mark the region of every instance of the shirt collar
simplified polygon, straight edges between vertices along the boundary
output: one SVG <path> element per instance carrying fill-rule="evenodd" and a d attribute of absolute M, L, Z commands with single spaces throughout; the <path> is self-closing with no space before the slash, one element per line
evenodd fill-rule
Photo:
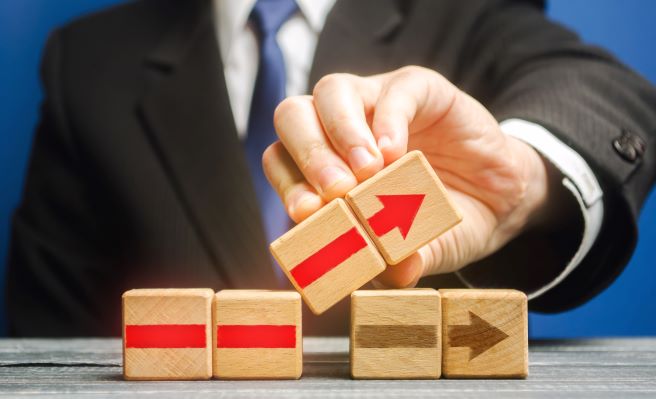
<path fill-rule="evenodd" d="M 296 0 L 299 7 L 302 13 L 308 22 L 309 26 L 318 34 L 322 31 L 328 14 L 337 0 Z"/>
<path fill-rule="evenodd" d="M 222 59 L 227 61 L 231 48 L 232 44 L 239 31 L 247 26 L 249 16 L 252 9 L 255 4 L 256 0 L 213 0 L 213 14 L 217 31 Z M 301 12 L 306 19 L 310 27 L 318 34 L 322 31 L 328 14 L 332 8 L 336 0 L 296 0 Z"/>

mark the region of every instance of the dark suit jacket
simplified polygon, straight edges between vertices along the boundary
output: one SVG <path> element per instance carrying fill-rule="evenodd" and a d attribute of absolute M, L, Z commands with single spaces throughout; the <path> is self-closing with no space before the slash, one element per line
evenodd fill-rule
<path fill-rule="evenodd" d="M 276 287 L 250 179 L 231 113 L 208 0 L 148 0 L 127 4 L 74 22 L 52 33 L 46 48 L 41 71 L 45 94 L 23 198 L 14 218 L 8 272 L 8 299 L 11 334 L 24 336 L 119 335 L 120 329 L 120 294 L 134 287 Z M 558 311 L 578 305 L 607 286 L 622 270 L 635 246 L 637 213 L 653 181 L 655 169 L 656 94 L 650 86 L 603 51 L 583 45 L 573 33 L 545 19 L 540 2 L 463 0 L 373 1 L 338 1 L 329 15 L 317 47 L 309 88 L 323 75 L 340 71 L 366 75 L 389 71 L 411 63 L 435 69 L 483 103 L 500 120 L 513 116 L 541 123 L 580 153 L 594 169 L 604 191 L 605 219 L 597 244 L 579 267 L 562 284 L 530 304 L 535 310 Z M 338 308 L 319 320 L 330 320 L 328 332 L 344 331 L 347 314 Z M 317 332 L 311 319 L 305 329 Z M 624 139 L 613 144 L 624 131 Z"/>

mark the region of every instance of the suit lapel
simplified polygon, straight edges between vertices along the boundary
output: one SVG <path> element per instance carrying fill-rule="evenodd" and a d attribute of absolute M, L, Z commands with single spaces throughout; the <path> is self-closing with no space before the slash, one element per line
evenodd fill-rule
<path fill-rule="evenodd" d="M 363 75 L 370 75 L 387 71 L 394 67 L 394 61 L 392 57 L 395 48 L 389 44 L 394 41 L 403 25 L 404 15 L 402 7 L 403 3 L 392 0 L 361 0 L 355 1 L 343 0 L 337 2 L 327 17 L 325 25 L 318 41 L 313 64 L 309 78 L 309 91 L 320 78 L 328 73 L 342 72 Z"/>
<path fill-rule="evenodd" d="M 228 285 L 253 288 L 276 286 L 254 191 L 232 115 L 211 15 L 210 2 L 206 0 L 189 0 L 173 9 L 176 22 L 163 37 L 160 44 L 146 57 L 145 66 L 147 85 L 140 107 L 146 130 L 200 239 Z M 309 80 L 311 88 L 320 77 L 333 72 L 347 72 L 365 75 L 387 71 L 392 65 L 390 58 L 392 47 L 388 45 L 402 25 L 403 14 L 394 0 L 338 1 L 328 17 L 324 30 L 320 36 Z"/>
<path fill-rule="evenodd" d="M 268 253 L 255 196 L 241 144 L 236 132 L 230 106 L 208 1 L 195 0 L 187 2 L 177 23 L 164 38 L 160 44 L 146 59 L 147 88 L 141 104 L 142 115 L 150 138 L 192 223 L 205 247 L 228 285 L 252 288 L 275 286 L 275 278 Z"/>

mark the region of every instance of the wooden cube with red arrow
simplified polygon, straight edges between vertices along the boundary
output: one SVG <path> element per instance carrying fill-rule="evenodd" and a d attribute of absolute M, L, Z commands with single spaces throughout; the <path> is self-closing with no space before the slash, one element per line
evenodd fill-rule
<path fill-rule="evenodd" d="M 211 304 L 214 293 L 212 289 L 136 289 L 125 292 L 122 297 L 123 307 L 123 357 L 124 377 L 128 380 L 184 380 L 209 379 L 212 374 L 211 329 Z"/>
<path fill-rule="evenodd" d="M 460 222 L 462 218 L 454 205 L 450 200 L 444 187 L 432 167 L 420 151 L 412 151 L 393 163 L 371 178 L 360 184 L 346 195 L 346 199 L 387 263 L 393 265 L 400 262 L 435 238 Z"/>
<path fill-rule="evenodd" d="M 528 374 L 528 346 L 527 297 L 521 291 L 500 289 L 441 289 L 443 334 L 442 369 L 443 375 L 448 378 L 525 378 Z"/>
<path fill-rule="evenodd" d="M 299 379 L 302 373 L 302 330 L 301 297 L 296 291 L 240 290 L 222 290 L 215 295 L 213 306 L 213 376 L 222 379 Z"/>

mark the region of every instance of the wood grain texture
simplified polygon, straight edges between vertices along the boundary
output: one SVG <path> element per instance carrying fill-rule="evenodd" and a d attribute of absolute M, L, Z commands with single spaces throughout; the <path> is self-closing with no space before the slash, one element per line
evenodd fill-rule
<path fill-rule="evenodd" d="M 348 295 L 368 282 L 385 269 L 385 263 L 366 233 L 348 207 L 343 199 L 336 199 L 328 204 L 304 221 L 273 242 L 270 246 L 271 252 L 283 270 L 314 314 L 320 314 Z M 304 288 L 293 277 L 292 272 L 296 267 L 318 251 L 354 227 L 365 242 L 365 246 Z"/>
<path fill-rule="evenodd" d="M 527 299 L 524 293 L 513 290 L 445 289 L 440 291 L 442 297 L 443 345 L 443 375 L 448 378 L 525 378 L 528 374 L 528 332 Z"/>
<path fill-rule="evenodd" d="M 405 289 L 401 290 L 369 290 L 355 291 L 351 296 L 351 341 L 350 346 L 351 374 L 354 379 L 435 379 L 440 378 L 441 368 L 441 309 L 440 294 L 434 289 Z"/>
<path fill-rule="evenodd" d="M 193 397 L 198 398 L 228 397 L 237 399 L 259 397 L 275 399 L 291 399 L 313 397 L 348 398 L 522 398 L 527 397 L 552 398 L 647 398 L 656 396 L 656 338 L 557 340 L 530 342 L 530 378 L 517 380 L 472 379 L 408 380 L 351 380 L 349 372 L 349 340 L 345 337 L 324 338 L 310 337 L 304 340 L 304 370 L 302 379 L 282 381 L 232 381 L 220 380 L 155 382 L 151 381 L 126 381 L 122 379 L 121 339 L 0 339 L 0 397 L 97 398 L 131 398 L 138 396 L 165 398 Z"/>
<path fill-rule="evenodd" d="M 123 320 L 123 375 L 126 380 L 182 380 L 207 379 L 211 377 L 212 360 L 211 345 L 211 305 L 214 292 L 210 289 L 136 289 L 125 292 L 122 298 Z M 203 339 L 205 343 L 204 347 L 177 347 L 173 348 L 151 347 L 127 347 L 126 342 L 126 326 L 160 326 L 162 325 L 176 325 L 180 326 L 199 325 L 205 326 Z"/>
<path fill-rule="evenodd" d="M 222 379 L 299 379 L 303 368 L 303 356 L 301 297 L 297 292 L 289 291 L 243 290 L 222 290 L 215 295 L 213 306 L 213 376 Z M 295 326 L 295 347 L 220 347 L 217 338 L 217 329 L 221 326 Z"/>
<path fill-rule="evenodd" d="M 455 206 L 450 200 L 444 187 L 434 171 L 421 152 L 417 151 L 412 151 L 390 165 L 371 178 L 360 184 L 346 195 L 346 199 L 387 263 L 393 265 L 398 263 L 441 234 L 460 222 L 461 217 Z M 383 204 L 377 196 L 384 195 L 407 195 L 410 194 L 425 194 L 405 239 L 398 227 L 378 237 L 368 220 L 383 209 Z"/>

